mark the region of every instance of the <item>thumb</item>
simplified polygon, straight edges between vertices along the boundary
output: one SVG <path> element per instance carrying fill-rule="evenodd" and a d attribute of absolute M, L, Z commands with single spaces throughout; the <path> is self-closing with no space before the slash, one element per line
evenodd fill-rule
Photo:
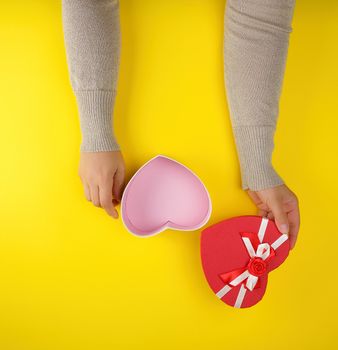
<path fill-rule="evenodd" d="M 114 197 L 116 200 L 121 201 L 122 197 L 123 188 L 124 184 L 124 172 L 120 169 L 119 168 L 115 174 L 114 180 L 113 193 Z"/>
<path fill-rule="evenodd" d="M 276 199 L 275 199 L 270 203 L 270 207 L 274 216 L 275 220 L 275 222 L 279 231 L 284 234 L 288 234 L 289 232 L 289 228 L 288 217 L 286 213 L 283 208 L 282 203 Z"/>

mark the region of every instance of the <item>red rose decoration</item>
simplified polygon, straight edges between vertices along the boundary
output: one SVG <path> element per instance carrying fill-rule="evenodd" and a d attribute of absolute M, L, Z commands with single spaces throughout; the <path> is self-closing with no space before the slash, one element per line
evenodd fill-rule
<path fill-rule="evenodd" d="M 256 276 L 260 276 L 267 272 L 267 264 L 263 259 L 258 257 L 255 257 L 250 260 L 248 265 L 247 267 L 250 273 Z"/>

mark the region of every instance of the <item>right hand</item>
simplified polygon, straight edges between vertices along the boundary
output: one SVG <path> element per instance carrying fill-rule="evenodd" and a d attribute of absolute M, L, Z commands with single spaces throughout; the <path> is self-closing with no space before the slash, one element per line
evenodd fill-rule
<path fill-rule="evenodd" d="M 256 191 L 247 190 L 249 195 L 259 210 L 258 215 L 266 217 L 275 221 L 279 232 L 288 234 L 290 239 L 290 249 L 293 249 L 296 243 L 300 226 L 300 217 L 299 202 L 296 194 L 289 189 L 286 184 L 276 186 Z"/>
<path fill-rule="evenodd" d="M 85 196 L 87 200 L 92 202 L 97 207 L 101 207 L 111 216 L 116 219 L 119 217 L 115 206 L 118 205 L 121 199 L 124 186 L 125 172 L 125 168 L 124 159 L 122 153 L 119 151 L 97 152 L 81 152 L 78 174 L 80 176 L 84 189 Z"/>

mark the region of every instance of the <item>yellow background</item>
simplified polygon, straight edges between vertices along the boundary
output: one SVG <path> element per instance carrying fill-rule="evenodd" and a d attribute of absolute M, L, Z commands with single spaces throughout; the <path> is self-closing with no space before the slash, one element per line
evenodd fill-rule
<path fill-rule="evenodd" d="M 269 285 L 263 300 L 253 308 L 240 310 L 229 307 L 215 297 L 207 284 L 200 266 L 199 249 L 200 230 L 192 232 L 167 231 L 150 239 L 140 239 L 128 233 L 120 220 L 116 221 L 86 201 L 77 171 L 79 154 L 80 135 L 76 104 L 70 85 L 66 63 L 59 1 L 1 1 L 0 11 L 0 251 L 0 348 L 6 350 L 105 349 L 291 349 L 337 349 L 337 269 L 338 233 L 337 229 L 338 171 L 337 159 L 338 7 L 336 1 L 297 1 L 280 107 L 280 115 L 275 141 L 274 164 L 289 186 L 299 196 L 301 212 L 301 229 L 297 244 L 284 264 L 270 275 Z M 239 168 L 232 134 L 224 88 L 222 52 L 224 0 L 173 0 L 169 1 L 143 0 L 121 0 L 122 56 L 114 123 L 126 162 L 128 179 L 147 160 L 160 153 L 176 158 L 198 174 L 210 192 L 214 208 L 208 225 L 236 215 L 256 214 L 255 207 L 240 186 Z"/>

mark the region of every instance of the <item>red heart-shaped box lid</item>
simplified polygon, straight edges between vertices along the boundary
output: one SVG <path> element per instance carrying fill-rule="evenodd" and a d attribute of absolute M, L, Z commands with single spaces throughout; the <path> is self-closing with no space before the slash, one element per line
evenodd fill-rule
<path fill-rule="evenodd" d="M 250 307 L 254 305 L 261 300 L 265 292 L 269 273 L 283 263 L 289 254 L 290 246 L 288 235 L 280 233 L 274 221 L 260 216 L 251 216 L 240 216 L 227 219 L 207 227 L 202 231 L 200 244 L 202 265 L 205 276 L 211 288 L 219 299 L 231 306 L 243 308 Z"/>

